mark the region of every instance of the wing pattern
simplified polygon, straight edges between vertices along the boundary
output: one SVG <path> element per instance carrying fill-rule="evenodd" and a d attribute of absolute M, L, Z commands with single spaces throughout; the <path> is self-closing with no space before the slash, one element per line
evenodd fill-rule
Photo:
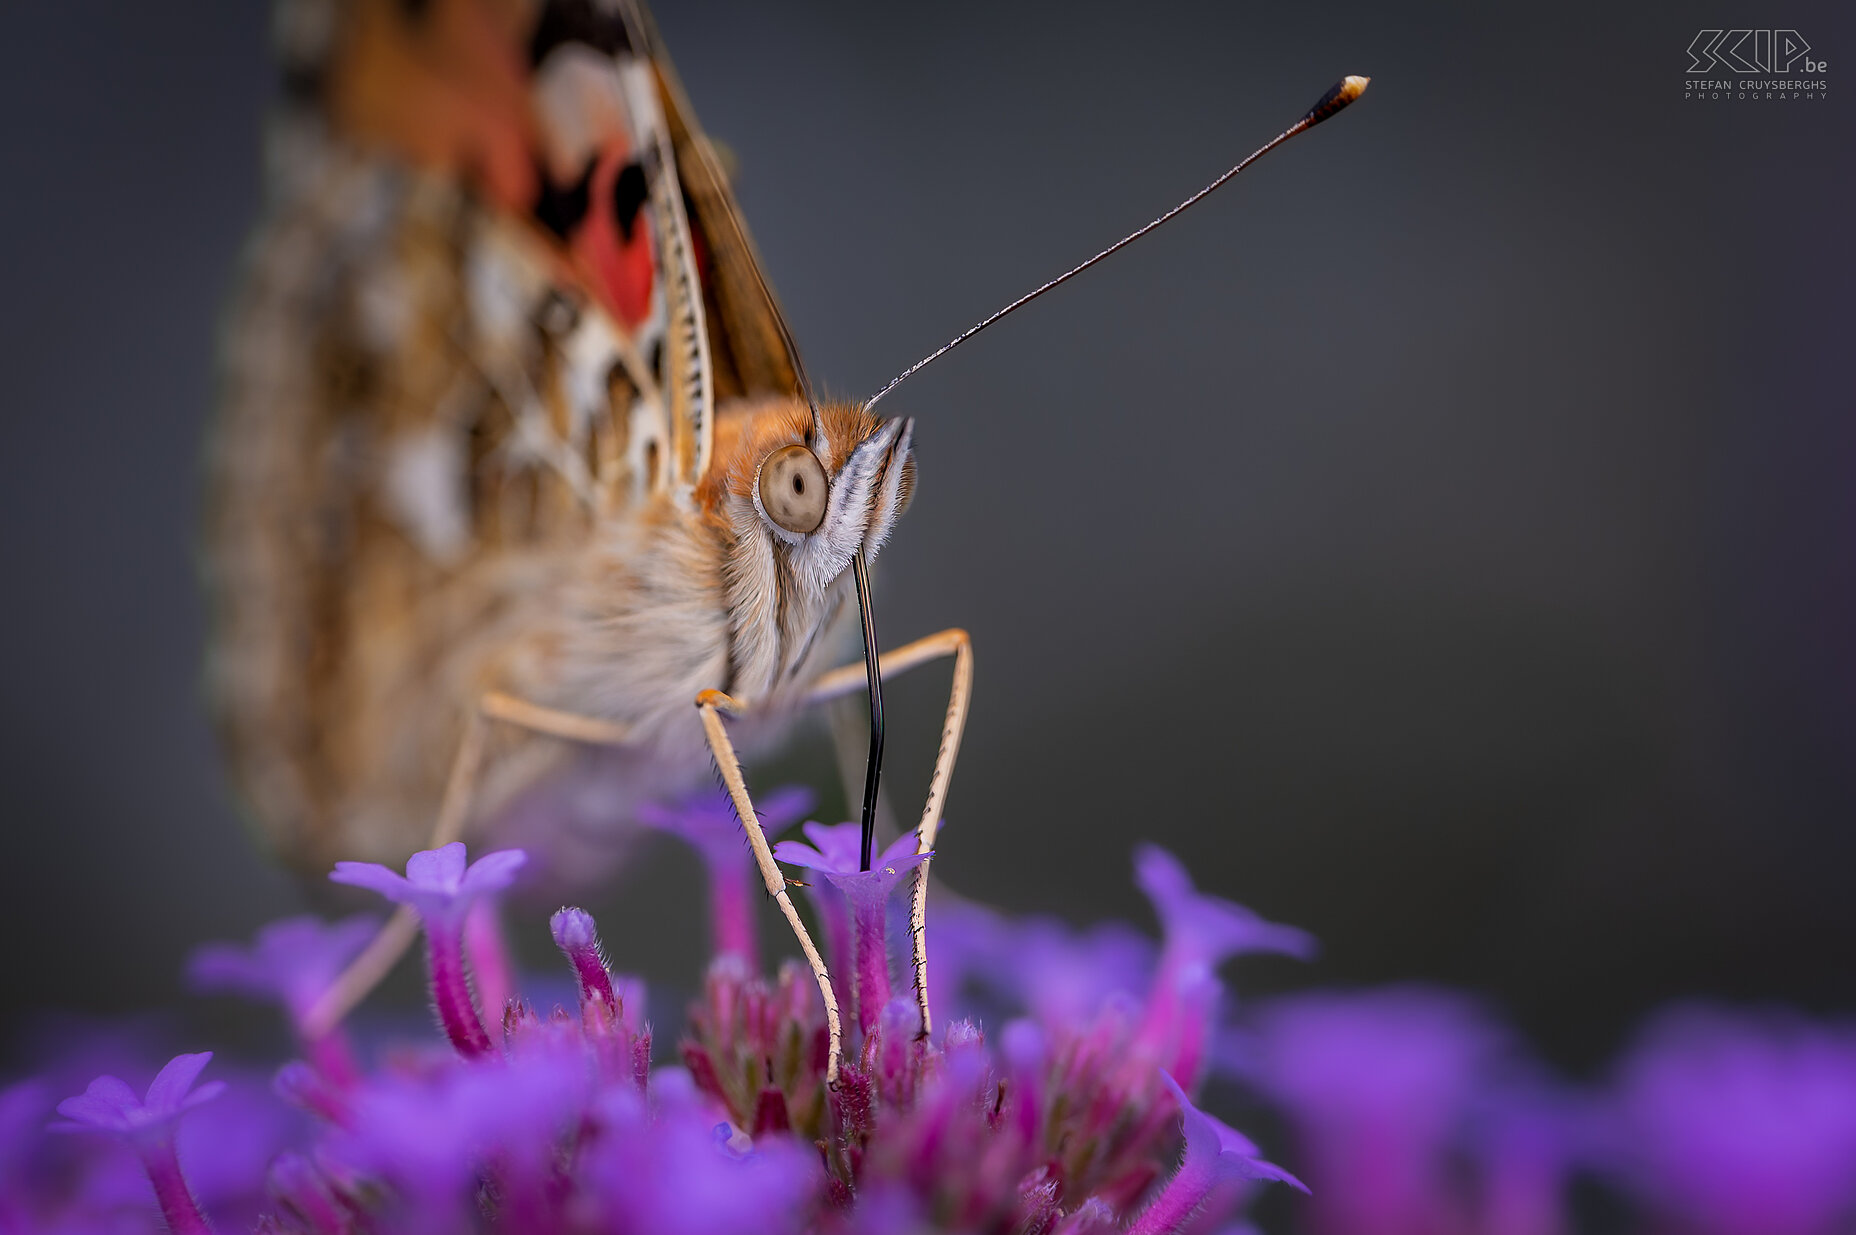
<path fill-rule="evenodd" d="M 206 560 L 215 630 L 208 684 L 238 781 L 254 813 L 285 853 L 305 861 L 399 851 L 429 822 L 468 700 L 498 676 L 532 616 L 592 534 L 650 494 L 693 490 L 707 468 L 717 400 L 794 391 L 796 366 L 717 163 L 640 8 L 581 0 L 285 0 L 276 24 L 287 89 L 267 136 L 267 207 L 226 325 L 220 415 L 210 444 Z"/>

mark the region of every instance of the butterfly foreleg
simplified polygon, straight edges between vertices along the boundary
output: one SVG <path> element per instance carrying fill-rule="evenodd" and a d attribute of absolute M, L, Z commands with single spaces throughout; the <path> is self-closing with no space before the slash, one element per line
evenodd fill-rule
<path fill-rule="evenodd" d="M 597 745 L 623 745 L 630 741 L 630 729 L 616 722 L 540 706 L 501 692 L 487 692 L 469 712 L 464 732 L 453 760 L 428 848 L 435 849 L 462 838 L 483 757 L 487 725 L 494 720 L 532 732 Z M 319 998 L 305 1019 L 303 1033 L 310 1041 L 327 1034 L 382 981 L 418 936 L 417 916 L 410 907 L 400 906 L 367 946 Z"/>
<path fill-rule="evenodd" d="M 954 658 L 953 676 L 937 756 L 925 805 L 916 832 L 918 854 L 933 851 L 970 701 L 973 671 L 970 635 L 963 629 L 951 628 L 880 655 L 878 663 L 880 677 L 886 681 L 920 665 L 950 656 Z M 923 861 L 916 869 L 911 908 L 911 946 L 914 989 L 921 1018 L 921 1034 L 927 1037 L 932 1027 L 928 994 L 925 931 L 929 861 Z M 822 674 L 806 697 L 808 703 L 824 702 L 865 688 L 867 681 L 867 668 L 860 661 Z"/>
<path fill-rule="evenodd" d="M 743 828 L 769 894 L 775 899 L 796 936 L 824 1000 L 829 1039 L 827 1083 L 835 1088 L 841 1054 L 841 1021 L 829 971 L 803 923 L 791 899 L 785 877 L 776 864 L 748 793 L 740 764 L 722 717 L 741 713 L 741 704 L 719 690 L 707 690 L 698 695 L 696 702 L 709 746 Z"/>

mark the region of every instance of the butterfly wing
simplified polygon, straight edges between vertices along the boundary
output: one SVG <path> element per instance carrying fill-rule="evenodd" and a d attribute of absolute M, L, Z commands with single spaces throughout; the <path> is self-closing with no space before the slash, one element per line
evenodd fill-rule
<path fill-rule="evenodd" d="M 719 398 L 793 391 L 796 365 L 725 180 L 641 9 L 582 0 L 349 0 L 286 0 L 277 19 L 287 92 L 267 134 L 267 207 L 227 322 L 220 413 L 210 445 L 206 562 L 215 631 L 208 682 L 237 780 L 261 824 L 285 852 L 303 861 L 402 853 L 430 826 L 469 700 L 502 677 L 537 609 L 596 530 L 654 495 L 695 487 L 707 465 Z"/>
<path fill-rule="evenodd" d="M 796 346 L 745 225 L 718 156 L 699 124 L 647 13 L 637 16 L 648 42 L 666 106 L 666 118 L 698 251 L 703 255 L 703 286 L 711 336 L 715 388 L 720 399 L 810 394 Z"/>

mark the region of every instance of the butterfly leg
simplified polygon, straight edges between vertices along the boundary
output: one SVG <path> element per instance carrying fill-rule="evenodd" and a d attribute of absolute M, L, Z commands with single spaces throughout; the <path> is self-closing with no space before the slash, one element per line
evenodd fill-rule
<path fill-rule="evenodd" d="M 776 864 L 749 796 L 741 767 L 723 721 L 723 715 L 737 715 L 742 709 L 739 703 L 719 690 L 707 690 L 698 695 L 696 702 L 711 751 L 746 835 L 769 894 L 775 899 L 796 936 L 823 997 L 829 1038 L 827 1083 L 836 1088 L 842 1045 L 842 1027 L 829 971 L 796 910 L 787 889 L 787 881 Z"/>
<path fill-rule="evenodd" d="M 625 745 L 630 739 L 630 729 L 614 722 L 543 707 L 500 692 L 488 692 L 471 711 L 447 780 L 436 822 L 427 848 L 436 849 L 461 838 L 482 761 L 487 724 L 494 720 L 536 733 L 599 745 Z M 418 936 L 417 913 L 402 905 L 314 1005 L 304 1020 L 303 1035 L 312 1040 L 327 1034 L 386 976 Z"/>
<path fill-rule="evenodd" d="M 935 765 L 924 809 L 916 831 L 918 854 L 933 850 L 970 702 L 973 672 L 970 635 L 963 629 L 951 628 L 880 655 L 879 674 L 885 681 L 923 664 L 950 656 L 954 658 L 953 678 Z M 921 1034 L 927 1037 L 932 1027 L 928 994 L 925 931 L 929 861 L 923 861 L 916 869 L 911 908 L 911 940 L 914 987 L 921 1019 Z M 807 696 L 807 703 L 823 702 L 865 688 L 867 668 L 860 661 L 822 674 Z"/>

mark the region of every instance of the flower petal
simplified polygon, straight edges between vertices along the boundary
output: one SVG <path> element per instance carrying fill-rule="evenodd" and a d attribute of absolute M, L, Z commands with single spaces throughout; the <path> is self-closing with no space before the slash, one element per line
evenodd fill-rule
<path fill-rule="evenodd" d="M 828 867 L 820 869 L 826 880 L 841 891 L 854 907 L 869 909 L 881 907 L 901 880 L 933 855 L 929 854 L 909 854 L 905 859 L 878 864 L 869 871 L 858 871 L 854 860 L 850 871 Z"/>
<path fill-rule="evenodd" d="M 92 1079 L 84 1094 L 65 1099 L 56 1105 L 57 1112 L 74 1122 L 64 1126 L 66 1130 L 93 1128 L 112 1131 L 128 1131 L 142 1112 L 142 1104 L 127 1084 L 117 1077 L 105 1075 Z"/>
<path fill-rule="evenodd" d="M 744 835 L 730 797 L 709 787 L 674 803 L 643 803 L 637 809 L 638 819 L 651 827 L 671 833 L 700 850 L 709 862 L 742 860 L 745 853 Z M 771 791 L 755 803 L 761 828 L 770 836 L 782 833 L 811 809 L 815 797 L 808 788 L 789 786 Z"/>
<path fill-rule="evenodd" d="M 1135 850 L 1136 883 L 1149 898 L 1163 926 L 1167 949 L 1176 963 L 1201 962 L 1214 969 L 1225 959 L 1242 953 L 1271 952 L 1307 959 L 1316 952 L 1315 938 L 1300 929 L 1267 921 L 1242 905 L 1198 892 L 1185 868 L 1176 856 L 1154 844 L 1141 844 Z"/>
<path fill-rule="evenodd" d="M 900 835 L 877 856 L 874 866 L 894 865 L 915 856 L 919 841 L 917 834 L 911 831 Z"/>
<path fill-rule="evenodd" d="M 772 854 L 778 862 L 815 870 L 835 869 L 835 865 L 830 863 L 818 850 L 802 842 L 789 840 L 779 842 L 772 846 Z"/>
<path fill-rule="evenodd" d="M 187 981 L 193 989 L 203 992 L 228 992 L 281 1003 L 294 1015 L 301 1015 L 314 1003 L 376 932 L 380 921 L 376 915 L 361 914 L 330 924 L 311 914 L 278 919 L 260 928 L 250 945 L 211 942 L 195 950 L 187 964 Z"/>
<path fill-rule="evenodd" d="M 817 861 L 803 864 L 822 872 L 835 870 L 841 873 L 855 873 L 859 870 L 861 855 L 861 825 L 855 822 L 827 825 L 816 822 L 807 822 L 802 830 L 819 856 Z"/>
<path fill-rule="evenodd" d="M 171 1114 L 179 1110 L 181 1102 L 201 1072 L 214 1056 L 211 1051 L 177 1055 L 165 1065 L 150 1084 L 144 1104 L 150 1113 L 158 1115 Z"/>
<path fill-rule="evenodd" d="M 420 851 L 409 857 L 406 868 L 406 879 L 414 888 L 428 892 L 451 893 L 458 891 L 466 870 L 467 854 L 465 843 L 454 841 L 435 850 Z"/>
<path fill-rule="evenodd" d="M 351 861 L 339 861 L 328 878 L 333 882 L 358 887 L 373 891 L 396 903 L 407 903 L 413 888 L 405 877 L 378 863 Z"/>
<path fill-rule="evenodd" d="M 463 894 L 480 895 L 502 890 L 508 887 L 529 859 L 527 853 L 519 848 L 491 852 L 471 864 L 458 883 L 458 890 Z"/>
<path fill-rule="evenodd" d="M 777 834 L 797 822 L 812 809 L 816 796 L 811 790 L 803 786 L 787 786 L 771 791 L 755 804 L 760 824 L 767 834 Z"/>
<path fill-rule="evenodd" d="M 217 1097 L 227 1089 L 227 1082 L 220 1080 L 214 1080 L 201 1085 L 191 1091 L 175 1108 L 176 1113 L 192 1109 L 210 1101 Z"/>

